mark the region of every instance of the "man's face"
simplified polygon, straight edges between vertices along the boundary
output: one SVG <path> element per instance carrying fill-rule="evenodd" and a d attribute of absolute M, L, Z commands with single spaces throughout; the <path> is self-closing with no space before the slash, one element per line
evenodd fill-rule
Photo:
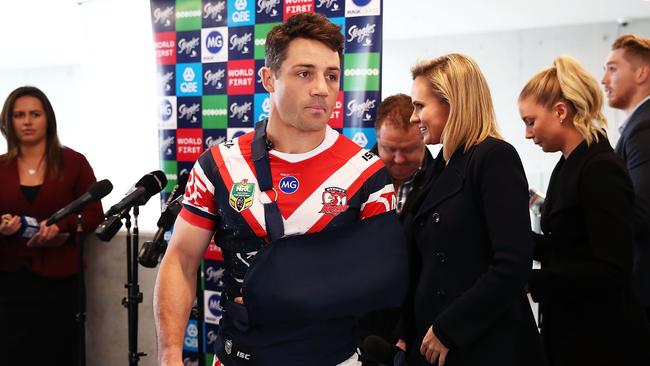
<path fill-rule="evenodd" d="M 301 131 L 319 131 L 324 129 L 332 114 L 339 90 L 340 80 L 340 61 L 338 53 L 332 50 L 322 43 L 314 40 L 298 38 L 290 42 L 287 51 L 287 56 L 276 73 L 267 68 L 263 69 L 264 85 L 271 94 L 271 115 L 282 122 Z"/>
<path fill-rule="evenodd" d="M 625 50 L 621 49 L 611 51 L 605 65 L 605 72 L 601 82 L 604 86 L 605 91 L 608 101 L 609 107 L 626 110 L 632 107 L 631 103 L 637 88 L 635 80 L 636 68 L 625 56 Z"/>
<path fill-rule="evenodd" d="M 425 146 L 418 126 L 410 123 L 408 131 L 395 126 L 389 121 L 384 121 L 377 133 L 377 144 L 379 156 L 388 170 L 393 180 L 400 183 L 409 179 L 420 167 L 424 152 Z"/>

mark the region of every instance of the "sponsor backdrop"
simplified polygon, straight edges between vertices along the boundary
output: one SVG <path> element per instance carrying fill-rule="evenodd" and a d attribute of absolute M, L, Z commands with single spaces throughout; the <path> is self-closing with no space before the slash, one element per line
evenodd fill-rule
<path fill-rule="evenodd" d="M 161 167 L 170 182 L 163 194 L 163 202 L 176 181 L 177 175 L 191 168 L 194 162 L 205 149 L 253 130 L 254 124 L 269 115 L 269 96 L 261 85 L 260 70 L 264 65 L 264 46 L 267 33 L 277 24 L 300 12 L 314 12 L 323 14 L 340 26 L 345 39 L 345 52 L 342 62 L 343 69 L 342 86 L 329 125 L 362 146 L 370 149 L 375 143 L 374 120 L 381 96 L 382 0 L 151 0 L 151 13 L 158 70 L 159 114 L 158 126 Z M 217 245 L 211 243 L 202 266 L 197 305 L 188 324 L 184 344 L 184 365 L 210 365 L 213 357 L 213 349 L 221 313 L 219 302 L 222 289 L 223 259 Z"/>

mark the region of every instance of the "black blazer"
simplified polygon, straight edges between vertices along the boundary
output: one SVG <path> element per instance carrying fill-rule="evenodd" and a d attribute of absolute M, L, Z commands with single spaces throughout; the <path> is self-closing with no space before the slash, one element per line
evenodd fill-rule
<path fill-rule="evenodd" d="M 407 228 L 414 251 L 411 295 L 406 307 L 402 326 L 409 353 L 409 365 L 429 365 L 419 351 L 422 340 L 430 326 L 441 340 L 450 350 L 445 365 L 542 365 L 542 351 L 535 322 L 523 288 L 531 267 L 533 246 L 528 209 L 528 186 L 520 159 L 514 148 L 506 142 L 493 138 L 488 139 L 464 153 L 462 148 L 455 152 L 446 166 L 441 154 L 437 157 L 429 187 Z"/>
<path fill-rule="evenodd" d="M 542 262 L 542 269 L 532 271 L 529 281 L 529 289 L 534 300 L 539 302 L 542 315 L 542 333 L 550 363 L 554 365 L 632 365 L 649 363 L 638 363 L 639 339 L 648 339 L 644 319 L 631 286 L 633 247 L 633 193 L 631 183 L 622 160 L 614 153 L 606 138 L 601 136 L 600 141 L 589 146 L 584 141 L 565 160 L 562 156 L 552 174 L 541 219 L 541 225 L 544 235 L 536 235 L 535 257 Z"/>
<path fill-rule="evenodd" d="M 634 111 L 624 129 L 616 146 L 616 151 L 625 161 L 631 177 L 635 193 L 635 251 L 634 274 L 635 286 L 639 294 L 642 305 L 648 309 L 650 315 L 650 100 L 647 100 Z"/>

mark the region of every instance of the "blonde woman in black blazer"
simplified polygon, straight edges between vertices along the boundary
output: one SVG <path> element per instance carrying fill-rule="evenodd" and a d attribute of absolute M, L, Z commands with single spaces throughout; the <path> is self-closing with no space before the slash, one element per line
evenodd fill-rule
<path fill-rule="evenodd" d="M 412 96 L 415 109 L 410 122 L 419 124 L 425 144 L 442 143 L 443 147 L 432 168 L 432 176 L 418 206 L 412 205 L 413 218 L 405 222 L 413 250 L 412 261 L 412 285 L 399 332 L 404 341 L 410 366 L 435 364 L 448 366 L 465 365 L 539 365 L 543 356 L 534 319 L 524 291 L 524 286 L 532 264 L 533 245 L 528 210 L 527 182 L 519 156 L 511 145 L 503 141 L 497 130 L 489 88 L 477 64 L 466 55 L 451 54 L 417 64 L 412 70 L 413 79 Z"/>
<path fill-rule="evenodd" d="M 562 156 L 552 173 L 540 224 L 545 235 L 536 235 L 535 255 L 542 263 L 542 268 L 531 273 L 528 286 L 533 299 L 539 302 L 542 315 L 542 333 L 550 365 L 650 365 L 650 359 L 643 353 L 650 345 L 642 311 L 631 289 L 631 278 L 633 251 L 634 195 L 629 175 L 622 160 L 615 154 L 606 136 L 606 120 L 602 113 L 602 96 L 597 81 L 572 57 L 560 56 L 555 60 L 554 65 L 535 75 L 524 88 L 519 97 L 520 113 L 526 127 L 526 138 L 531 139 L 546 152 L 561 152 Z"/>

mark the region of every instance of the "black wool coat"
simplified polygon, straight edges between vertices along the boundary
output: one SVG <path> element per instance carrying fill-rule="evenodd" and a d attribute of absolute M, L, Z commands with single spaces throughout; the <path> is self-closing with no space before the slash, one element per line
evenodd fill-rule
<path fill-rule="evenodd" d="M 502 140 L 489 138 L 465 152 L 462 148 L 455 152 L 446 165 L 441 152 L 432 167 L 433 172 L 428 191 L 423 194 L 419 205 L 411 206 L 411 213 L 405 222 L 413 250 L 411 258 L 412 284 L 400 330 L 407 343 L 409 365 L 429 365 L 419 351 L 424 335 L 431 326 L 441 342 L 450 348 L 445 366 L 472 365 L 544 365 L 543 354 L 536 325 L 524 289 L 532 264 L 533 247 L 528 209 L 528 186 L 520 159 L 514 148 Z"/>
<path fill-rule="evenodd" d="M 650 360 L 642 359 L 641 350 L 650 347 L 645 326 L 645 319 L 631 285 L 633 246 L 634 197 L 631 182 L 622 160 L 616 155 L 605 137 L 601 136 L 598 142 L 593 142 L 590 147 L 583 141 L 567 158 L 561 157 L 552 174 L 541 218 L 541 225 L 544 235 L 535 235 L 535 257 L 542 262 L 542 269 L 532 271 L 529 281 L 529 289 L 534 300 L 539 302 L 542 315 L 542 334 L 551 365 L 650 365 Z"/>

